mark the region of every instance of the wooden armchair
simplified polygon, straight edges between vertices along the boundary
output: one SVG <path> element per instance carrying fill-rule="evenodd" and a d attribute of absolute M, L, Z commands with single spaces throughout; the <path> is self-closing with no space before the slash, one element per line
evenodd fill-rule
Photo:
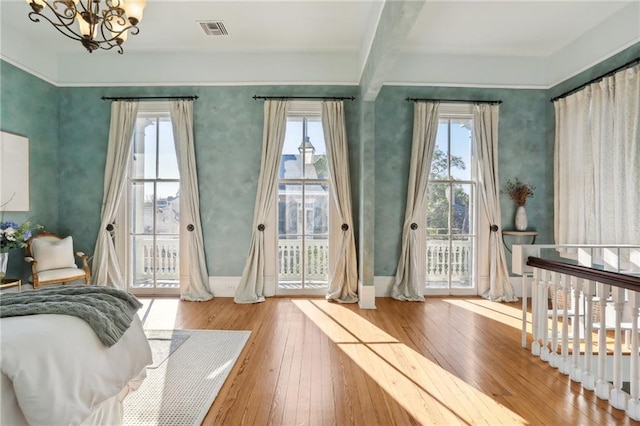
<path fill-rule="evenodd" d="M 58 283 L 64 283 L 83 279 L 86 284 L 90 283 L 91 274 L 88 264 L 88 257 L 82 252 L 75 252 L 75 256 L 79 257 L 82 261 L 82 268 L 78 268 L 75 262 L 73 247 L 73 241 L 71 235 L 63 238 L 55 234 L 44 231 L 30 238 L 27 243 L 25 261 L 31 264 L 33 288 L 37 288 L 42 285 Z"/>

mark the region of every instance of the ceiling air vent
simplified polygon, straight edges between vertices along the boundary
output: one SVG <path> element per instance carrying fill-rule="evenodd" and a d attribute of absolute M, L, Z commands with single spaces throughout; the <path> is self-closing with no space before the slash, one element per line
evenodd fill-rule
<path fill-rule="evenodd" d="M 199 23 L 206 35 L 211 36 L 217 36 L 228 35 L 227 29 L 222 21 L 201 21 Z"/>

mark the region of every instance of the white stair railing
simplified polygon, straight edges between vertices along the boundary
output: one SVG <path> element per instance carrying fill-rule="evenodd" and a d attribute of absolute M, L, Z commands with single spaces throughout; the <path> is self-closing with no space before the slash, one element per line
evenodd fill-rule
<path fill-rule="evenodd" d="M 557 256 L 552 260 L 536 256 L 542 248 L 563 249 L 568 246 L 529 245 L 525 246 L 515 246 L 513 270 L 523 276 L 523 295 L 526 296 L 529 285 L 532 293 L 531 327 L 532 333 L 531 352 L 577 382 L 586 390 L 593 391 L 599 399 L 608 400 L 611 407 L 624 411 L 631 419 L 640 420 L 640 359 L 638 329 L 640 306 L 640 246 L 570 246 L 574 253 L 572 261 Z M 527 314 L 526 297 L 523 297 L 523 347 L 527 345 Z"/>

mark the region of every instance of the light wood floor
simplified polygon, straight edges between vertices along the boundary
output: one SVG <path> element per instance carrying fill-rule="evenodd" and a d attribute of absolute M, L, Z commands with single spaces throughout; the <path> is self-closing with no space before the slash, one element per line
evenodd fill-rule
<path fill-rule="evenodd" d="M 360 310 L 357 305 L 330 304 L 323 299 L 270 298 L 263 304 L 237 305 L 229 298 L 217 298 L 208 302 L 187 302 L 168 299 L 146 299 L 142 313 L 147 328 L 163 328 L 251 330 L 251 337 L 205 419 L 203 425 L 384 425 L 453 424 L 614 425 L 634 424 L 621 412 L 613 409 L 521 347 L 519 304 L 492 303 L 478 298 L 429 298 L 425 303 L 399 302 L 389 298 L 376 299 L 377 310 Z"/>

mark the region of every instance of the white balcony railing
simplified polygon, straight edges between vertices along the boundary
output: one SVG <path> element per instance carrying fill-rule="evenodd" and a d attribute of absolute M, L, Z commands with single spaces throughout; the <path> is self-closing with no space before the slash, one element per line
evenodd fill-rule
<path fill-rule="evenodd" d="M 640 421 L 640 354 L 639 350 L 640 298 L 640 246 L 630 245 L 623 246 L 531 245 L 513 246 L 513 271 L 523 277 L 523 347 L 527 345 L 527 292 L 529 285 L 531 292 L 531 352 L 575 382 L 581 383 L 583 389 L 594 392 L 597 398 L 608 401 L 613 408 L 625 411 L 630 418 Z M 557 249 L 565 253 L 563 257 L 557 256 Z"/>
<path fill-rule="evenodd" d="M 452 282 L 467 282 L 471 276 L 471 272 L 472 264 L 471 260 L 472 250 L 472 242 L 468 240 L 453 240 L 450 245 L 449 240 L 442 240 L 430 239 L 427 242 L 426 263 L 427 266 L 426 277 L 427 282 L 447 282 L 450 276 Z"/>
<path fill-rule="evenodd" d="M 179 240 L 171 238 L 156 238 L 155 259 L 153 257 L 153 238 L 147 240 L 137 239 L 135 263 L 135 282 L 141 285 L 152 281 L 155 273 L 156 282 L 179 282 Z M 448 241 L 436 240 L 430 240 L 427 245 L 427 280 L 432 282 L 447 281 L 450 273 L 452 282 L 463 282 L 469 279 L 471 272 L 471 241 L 453 241 L 451 246 Z M 302 240 L 289 240 L 283 239 L 278 241 L 278 272 L 280 281 L 300 281 L 303 252 Z M 329 252 L 328 247 L 328 240 L 307 240 L 304 245 L 305 251 L 306 279 L 310 281 L 327 281 L 329 272 L 328 267 Z"/>
<path fill-rule="evenodd" d="M 321 240 L 309 240 L 305 241 L 303 254 L 303 246 L 301 240 L 293 240 L 280 239 L 278 242 L 278 267 L 279 281 L 300 281 L 302 274 L 301 268 L 303 256 L 305 260 L 306 270 L 305 276 L 307 281 L 327 281 L 329 272 L 328 269 L 328 261 L 329 255 L 327 239 Z"/>
<path fill-rule="evenodd" d="M 155 252 L 153 249 L 153 240 L 150 236 L 149 239 L 137 239 L 135 246 L 134 273 L 134 287 L 146 287 L 153 283 L 154 275 L 157 283 L 172 284 L 179 285 L 179 240 L 174 238 L 156 238 Z"/>

